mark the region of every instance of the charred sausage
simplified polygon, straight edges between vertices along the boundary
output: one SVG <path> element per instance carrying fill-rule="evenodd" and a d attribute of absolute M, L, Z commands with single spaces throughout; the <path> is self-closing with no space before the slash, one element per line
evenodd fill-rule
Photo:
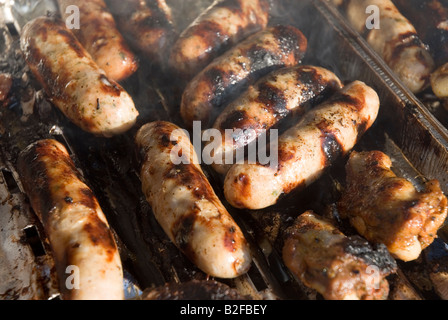
<path fill-rule="evenodd" d="M 143 161 L 141 171 L 142 189 L 159 223 L 174 244 L 194 263 L 203 271 L 209 275 L 220 278 L 233 278 L 241 275 L 248 271 L 251 263 L 251 257 L 248 245 L 241 230 L 218 198 L 199 165 L 199 161 L 189 138 L 179 127 L 167 122 L 153 122 L 142 127 L 136 137 L 136 142 Z M 172 157 L 181 154 L 182 162 L 176 162 Z"/>
<path fill-rule="evenodd" d="M 318 104 L 320 100 L 332 94 L 343 86 L 339 78 L 332 72 L 324 68 L 313 66 L 296 66 L 289 68 L 284 68 L 274 72 L 261 79 L 246 91 L 223 111 L 216 121 L 213 128 L 220 131 L 223 138 L 222 142 L 215 147 L 214 154 L 222 162 L 213 164 L 213 169 L 224 176 L 235 161 L 237 150 L 242 149 L 257 140 L 259 136 L 274 127 L 279 125 L 290 113 L 301 115 L 312 105 Z M 232 130 L 231 138 L 226 134 L 226 130 Z M 233 159 L 232 164 L 226 164 L 226 159 Z"/>
<path fill-rule="evenodd" d="M 308 186 L 321 176 L 325 169 L 330 166 L 338 158 L 351 150 L 366 130 L 372 126 L 378 114 L 379 108 L 379 97 L 374 90 L 362 82 L 356 81 L 347 86 L 329 100 L 307 113 L 301 121 L 282 135 L 278 142 L 278 166 L 269 166 L 247 163 L 234 165 L 225 177 L 224 188 L 226 198 L 230 204 L 237 208 L 260 209 L 276 204 L 282 195 Z"/>
<path fill-rule="evenodd" d="M 187 86 L 183 95 L 181 105 L 181 115 L 187 127 L 192 127 L 193 121 L 202 121 L 202 127 L 209 127 L 223 109 L 221 108 L 233 98 L 237 96 L 253 81 L 275 69 L 292 66 L 300 63 L 306 52 L 307 46 L 307 39 L 299 30 L 291 26 L 276 26 L 256 33 L 215 60 L 196 76 Z"/>
<path fill-rule="evenodd" d="M 423 42 L 429 46 L 431 54 L 433 55 L 437 66 L 440 66 L 448 62 L 448 8 L 443 5 L 440 0 L 428 0 L 424 1 L 418 0 L 394 0 L 394 3 L 400 11 L 415 27 Z"/>
<path fill-rule="evenodd" d="M 53 18 L 39 17 L 26 24 L 22 31 L 21 38 L 21 48 L 32 73 L 42 86 L 54 105 L 60 109 L 70 120 L 82 129 L 96 135 L 108 137 L 125 132 L 134 125 L 139 114 L 131 97 L 119 84 L 109 78 L 98 66 L 72 33 L 68 30 L 63 22 Z"/>
<path fill-rule="evenodd" d="M 263 29 L 267 26 L 269 19 L 269 4 L 267 0 L 217 0 L 185 30 L 181 34 L 175 43 L 172 49 L 169 63 L 173 71 L 184 80 L 188 81 L 204 68 L 214 59 L 248 36 Z"/>
<path fill-rule="evenodd" d="M 141 53 L 143 58 L 154 64 L 163 64 L 160 66 L 165 67 L 167 56 L 176 36 L 176 33 L 172 16 L 171 9 L 167 4 L 165 0 L 153 0 L 149 1 L 141 0 L 129 0 L 125 1 L 109 0 L 105 0 L 116 19 L 118 27 L 131 46 Z"/>
<path fill-rule="evenodd" d="M 79 41 L 90 54 L 99 67 L 104 70 L 108 77 L 117 82 L 124 80 L 137 71 L 138 65 L 136 58 L 129 48 L 124 38 L 117 29 L 115 20 L 107 8 L 104 0 L 79 0 L 75 3 L 71 0 L 58 0 L 60 12 L 65 21 L 71 14 L 70 8 L 74 3 L 79 8 L 80 18 L 80 28 L 72 30 Z"/>
<path fill-rule="evenodd" d="M 43 140 L 35 143 L 26 148 L 20 155 L 18 161 L 18 169 L 24 189 L 29 198 L 32 207 L 43 225 L 51 246 L 57 270 L 62 298 L 68 300 L 116 300 L 124 298 L 122 265 L 116 243 L 105 216 L 98 202 L 90 188 L 85 184 L 64 146 L 55 140 Z M 67 278 L 72 273 L 67 271 L 67 267 L 78 267 L 79 273 L 74 275 L 80 278 L 72 284 L 78 283 L 80 287 L 71 289 L 66 284 Z"/>

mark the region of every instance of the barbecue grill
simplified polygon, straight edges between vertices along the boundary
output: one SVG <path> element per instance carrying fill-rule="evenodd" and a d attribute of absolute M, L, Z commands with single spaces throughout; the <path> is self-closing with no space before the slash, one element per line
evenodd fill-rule
<path fill-rule="evenodd" d="M 191 264 L 169 240 L 155 219 L 151 210 L 142 193 L 137 156 L 134 147 L 134 135 L 140 126 L 150 121 L 165 120 L 182 125 L 179 115 L 179 88 L 174 80 L 156 65 L 140 56 L 141 66 L 137 73 L 123 82 L 123 86 L 133 97 L 141 115 L 134 129 L 127 133 L 110 139 L 95 137 L 77 128 L 46 100 L 42 91 L 29 72 L 19 49 L 18 38 L 23 24 L 38 15 L 57 14 L 54 2 L 49 0 L 13 0 L 0 2 L 0 72 L 11 74 L 13 80 L 10 94 L 0 111 L 0 299 L 24 300 L 35 299 L 60 299 L 55 268 L 48 240 L 42 226 L 32 210 L 19 178 L 16 163 L 19 152 L 35 141 L 47 138 L 56 139 L 66 146 L 85 180 L 95 193 L 108 219 L 119 247 L 125 274 L 124 288 L 127 299 L 138 299 L 144 291 L 170 283 L 184 283 L 194 280 L 213 280 Z M 381 109 L 379 117 L 373 128 L 365 135 L 355 150 L 380 150 L 391 156 L 396 174 L 410 180 L 420 189 L 426 180 L 439 179 L 444 193 L 448 192 L 448 131 L 443 121 L 444 111 L 432 102 L 430 109 L 427 102 L 410 92 L 384 62 L 352 28 L 337 9 L 324 0 L 293 1 L 283 0 L 274 5 L 270 24 L 290 24 L 299 28 L 308 38 L 309 48 L 303 63 L 325 67 L 333 71 L 345 82 L 360 80 L 373 87 L 381 98 Z M 226 203 L 223 195 L 221 178 L 208 168 L 204 169 L 215 190 L 242 229 L 250 245 L 253 258 L 252 269 L 243 276 L 232 280 L 215 279 L 237 290 L 242 295 L 258 300 L 314 300 L 323 298 L 316 292 L 306 287 L 286 268 L 281 259 L 282 234 L 298 215 L 311 209 L 325 216 L 337 217 L 336 204 L 344 188 L 345 178 L 344 166 L 347 159 L 341 159 L 307 190 L 287 196 L 277 205 L 260 211 L 236 210 Z M 439 233 L 439 237 L 415 262 L 399 262 L 399 271 L 390 277 L 390 300 L 411 299 L 448 299 L 448 244 L 448 233 L 445 226 Z M 184 28 L 210 4 L 211 0 L 191 1 L 170 0 L 178 29 Z"/>

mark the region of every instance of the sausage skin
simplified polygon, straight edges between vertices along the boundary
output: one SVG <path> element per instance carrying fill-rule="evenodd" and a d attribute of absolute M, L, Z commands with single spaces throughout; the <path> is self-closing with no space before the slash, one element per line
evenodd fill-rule
<path fill-rule="evenodd" d="M 333 0 L 334 3 L 342 8 L 351 24 L 360 34 L 364 35 L 367 41 L 397 75 L 400 80 L 414 93 L 419 93 L 429 86 L 430 75 L 434 68 L 434 61 L 431 55 L 419 36 L 415 28 L 407 18 L 402 15 L 391 0 Z M 366 28 L 366 20 L 368 17 L 365 10 L 371 5 L 378 6 L 380 15 L 380 29 L 374 28 L 370 30 Z"/>
<path fill-rule="evenodd" d="M 217 57 L 248 36 L 263 29 L 268 25 L 270 8 L 267 0 L 217 0 L 212 3 L 210 7 L 197 18 L 187 29 L 182 32 L 172 48 L 169 63 L 172 70 L 179 76 L 186 81 L 188 81 L 203 69 Z"/>
<path fill-rule="evenodd" d="M 223 160 L 222 164 L 214 163 L 212 168 L 221 175 L 225 175 L 232 165 L 224 162 L 230 156 L 234 161 L 237 150 L 244 148 L 258 139 L 260 135 L 276 126 L 291 113 L 304 114 L 310 106 L 318 104 L 320 99 L 327 97 L 343 87 L 342 82 L 334 73 L 324 68 L 306 65 L 280 69 L 264 77 L 246 91 L 237 99 L 225 108 L 214 124 L 214 129 L 219 130 L 223 139 L 220 145 L 216 146 L 214 155 Z M 232 130 L 232 135 L 229 140 L 225 130 Z"/>
<path fill-rule="evenodd" d="M 253 209 L 262 209 L 276 204 L 282 195 L 290 193 L 294 190 L 307 187 L 321 176 L 326 168 L 332 165 L 335 160 L 348 152 L 353 148 L 365 131 L 371 127 L 376 119 L 379 111 L 379 97 L 375 91 L 362 82 L 356 81 L 347 86 L 326 102 L 307 113 L 301 121 L 282 135 L 278 142 L 278 163 L 277 167 L 246 163 L 234 165 L 226 175 L 224 183 L 224 190 L 226 198 L 231 205 L 238 208 Z"/>
<path fill-rule="evenodd" d="M 241 230 L 218 198 L 198 163 L 198 158 L 188 136 L 175 125 L 167 122 L 153 122 L 142 127 L 136 137 L 136 143 L 142 158 L 141 179 L 143 192 L 152 208 L 156 218 L 173 243 L 196 265 L 208 275 L 220 278 L 235 278 L 247 272 L 251 264 L 251 257 L 249 247 Z M 185 163 L 176 164 L 171 155 L 181 153 Z"/>
<path fill-rule="evenodd" d="M 119 300 L 124 299 L 122 266 L 116 243 L 105 216 L 98 202 L 90 188 L 84 183 L 65 147 L 55 140 L 41 140 L 24 149 L 18 159 L 18 169 L 24 189 L 29 198 L 32 207 L 43 225 L 51 246 L 57 270 L 62 298 L 66 300 Z M 68 276 L 77 275 L 66 271 L 69 266 L 76 266 L 79 270 L 79 289 L 72 289 L 67 287 L 66 282 Z"/>
<path fill-rule="evenodd" d="M 21 47 L 26 61 L 35 77 L 42 86 L 53 104 L 61 110 L 71 121 L 82 129 L 95 135 L 107 137 L 122 133 L 130 129 L 135 123 L 139 114 L 130 95 L 117 83 L 109 78 L 98 66 L 72 33 L 68 30 L 63 22 L 53 18 L 39 17 L 26 24 L 22 31 L 21 38 Z"/>
<path fill-rule="evenodd" d="M 129 48 L 125 40 L 116 27 L 116 23 L 112 15 L 108 10 L 104 0 L 78 0 L 75 5 L 79 8 L 80 18 L 80 29 L 74 29 L 73 32 L 79 41 L 90 54 L 99 67 L 104 70 L 108 77 L 115 81 L 120 82 L 135 73 L 138 68 L 138 63 L 136 58 Z M 68 7 L 75 3 L 71 0 L 57 0 L 59 7 L 60 13 L 64 21 L 72 14 Z"/>
<path fill-rule="evenodd" d="M 305 55 L 307 48 L 307 38 L 295 27 L 282 25 L 266 29 L 251 36 L 237 45 L 215 60 L 189 82 L 184 92 L 181 103 L 181 115 L 187 127 L 191 129 L 193 121 L 202 121 L 202 127 L 210 127 L 225 105 L 234 97 L 238 96 L 252 82 L 274 70 L 283 67 L 289 67 L 299 64 Z"/>
<path fill-rule="evenodd" d="M 106 0 L 107 5 L 116 18 L 118 27 L 131 46 L 141 53 L 143 58 L 153 64 L 157 64 L 162 63 L 163 68 L 167 61 L 167 56 L 176 37 L 176 33 L 173 21 L 171 9 L 167 4 L 165 0 L 153 0 L 149 1 L 141 0 L 130 0 L 124 1 L 110 0 Z"/>

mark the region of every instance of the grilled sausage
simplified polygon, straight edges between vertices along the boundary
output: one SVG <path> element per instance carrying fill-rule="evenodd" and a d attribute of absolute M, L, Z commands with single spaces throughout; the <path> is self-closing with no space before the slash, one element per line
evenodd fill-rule
<path fill-rule="evenodd" d="M 232 164 L 225 164 L 227 158 L 235 161 L 237 150 L 243 149 L 256 140 L 262 134 L 276 126 L 291 113 L 303 114 L 310 105 L 318 104 L 320 99 L 332 94 L 343 86 L 339 78 L 332 72 L 324 68 L 313 66 L 297 66 L 289 68 L 284 68 L 270 74 L 260 80 L 226 108 L 217 119 L 213 128 L 219 130 L 223 139 L 221 144 L 215 147 L 213 156 L 221 160 L 221 164 L 217 163 L 213 164 L 214 170 L 225 176 Z M 232 130 L 232 136 L 228 137 L 225 130 Z"/>
<path fill-rule="evenodd" d="M 370 128 L 376 119 L 379 109 L 379 98 L 376 92 L 365 84 L 359 81 L 355 81 L 347 86 L 325 103 L 308 112 L 299 123 L 284 133 L 280 138 L 278 144 L 278 165 L 269 167 L 259 164 L 237 164 L 232 167 L 225 178 L 224 187 L 225 195 L 229 203 L 237 208 L 260 209 L 268 207 L 277 203 L 281 195 L 287 194 L 296 189 L 307 187 L 322 175 L 323 171 L 333 163 L 336 159 L 350 151 L 355 145 L 365 131 Z"/>
<path fill-rule="evenodd" d="M 384 245 L 371 245 L 365 240 L 358 236 L 347 237 L 330 222 L 310 211 L 298 217 L 290 228 L 286 232 L 283 250 L 283 259 L 286 265 L 305 285 L 318 291 L 326 300 L 386 300 L 389 292 L 389 285 L 386 277 L 397 270 L 397 264 Z"/>
<path fill-rule="evenodd" d="M 80 18 L 80 28 L 72 30 L 79 41 L 90 54 L 99 67 L 104 70 L 108 77 L 115 81 L 122 81 L 137 71 L 138 65 L 136 58 L 129 48 L 123 37 L 117 29 L 115 21 L 112 15 L 107 8 L 104 0 L 78 0 L 75 5 L 79 8 Z M 64 20 L 65 20 L 72 14 L 69 7 L 75 3 L 71 0 L 58 0 L 59 8 L 61 14 Z"/>
<path fill-rule="evenodd" d="M 415 28 L 398 10 L 391 0 L 333 0 L 336 4 L 340 3 L 348 19 L 354 28 L 360 33 L 364 35 L 367 41 L 372 47 L 384 60 L 410 90 L 416 94 L 428 87 L 430 75 L 434 67 L 434 60 L 419 37 Z M 380 17 L 380 29 L 366 29 L 366 8 L 372 5 L 379 7 Z"/>
<path fill-rule="evenodd" d="M 108 137 L 125 132 L 134 125 L 139 114 L 131 97 L 120 85 L 107 77 L 103 70 L 101 70 L 71 32 L 66 27 L 64 23 L 54 18 L 40 17 L 31 21 L 23 28 L 21 38 L 21 48 L 31 71 L 42 86 L 54 105 L 58 107 L 70 120 L 82 129 L 93 134 Z"/>
<path fill-rule="evenodd" d="M 446 63 L 434 71 L 431 75 L 430 82 L 431 80 L 431 86 L 434 94 L 439 98 L 444 100 L 448 98 L 448 63 Z"/>
<path fill-rule="evenodd" d="M 136 143 L 143 160 L 141 172 L 142 188 L 145 195 L 154 212 L 156 218 L 173 243 L 194 263 L 202 270 L 209 275 L 220 278 L 233 278 L 241 275 L 248 271 L 251 263 L 251 258 L 248 246 L 242 232 L 215 193 L 199 165 L 199 161 L 188 136 L 175 125 L 167 122 L 153 122 L 142 127 L 136 137 Z M 173 155 L 181 154 L 183 161 L 178 164 L 173 159 Z"/>
<path fill-rule="evenodd" d="M 164 68 L 169 50 L 174 42 L 176 34 L 171 11 L 171 8 L 167 5 L 165 0 L 153 0 L 149 1 L 141 0 L 129 0 L 125 1 L 109 0 L 105 0 L 115 17 L 119 28 L 131 46 L 143 54 L 144 58 L 152 63 L 157 64 L 162 63 Z"/>
<path fill-rule="evenodd" d="M 427 0 L 423 1 L 419 0 L 394 0 L 394 3 L 400 11 L 415 27 L 423 42 L 429 46 L 431 54 L 433 55 L 437 66 L 440 66 L 448 62 L 448 9 L 442 4 L 440 0 Z"/>
<path fill-rule="evenodd" d="M 116 243 L 105 216 L 92 191 L 83 181 L 68 153 L 64 146 L 55 140 L 41 140 L 31 145 L 20 154 L 18 161 L 18 169 L 24 189 L 30 200 L 31 205 L 43 225 L 52 249 L 63 299 L 70 300 L 113 300 L 124 299 L 122 266 Z M 79 289 L 67 287 L 66 282 L 75 285 L 79 281 Z M 78 267 L 79 273 L 72 273 L 70 266 Z M 72 282 L 69 276 L 79 276 L 78 280 Z"/>
<path fill-rule="evenodd" d="M 179 76 L 187 81 L 193 77 L 210 63 L 214 59 L 248 36 L 265 28 L 268 24 L 270 7 L 267 0 L 217 0 L 185 30 L 181 34 L 175 43 L 170 56 L 170 65 L 172 70 Z"/>
<path fill-rule="evenodd" d="M 241 93 L 251 82 L 275 69 L 300 63 L 305 54 L 307 47 L 307 39 L 299 30 L 291 26 L 276 26 L 256 33 L 215 60 L 196 76 L 187 86 L 183 95 L 181 105 L 181 115 L 187 127 L 191 128 L 193 121 L 201 121 L 203 127 L 209 127 L 222 110 L 222 106 Z"/>

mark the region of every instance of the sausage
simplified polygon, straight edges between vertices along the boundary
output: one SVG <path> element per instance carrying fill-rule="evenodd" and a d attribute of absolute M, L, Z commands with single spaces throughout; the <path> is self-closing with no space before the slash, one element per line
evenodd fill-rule
<path fill-rule="evenodd" d="M 140 0 L 129 0 L 125 1 L 109 0 L 105 0 L 115 17 L 119 28 L 131 46 L 140 52 L 143 56 L 145 60 L 155 64 L 161 64 L 165 65 L 167 56 L 176 36 L 176 32 L 172 16 L 171 8 L 167 5 L 165 0 L 154 0 L 150 1 Z"/>
<path fill-rule="evenodd" d="M 65 147 L 55 140 L 41 140 L 29 146 L 20 153 L 18 160 L 18 171 L 25 191 L 36 214 L 42 223 L 49 240 L 55 261 L 62 298 L 66 300 L 119 300 L 124 299 L 122 266 L 116 243 L 105 216 L 98 202 L 90 188 L 84 183 Z M 70 276 L 79 276 L 79 289 L 72 289 L 66 286 L 66 281 L 75 286 L 77 280 L 66 279 Z M 77 267 L 80 273 L 67 272 L 68 267 Z"/>
<path fill-rule="evenodd" d="M 434 61 L 428 50 L 419 37 L 415 28 L 399 11 L 391 0 L 332 0 L 336 3 L 340 3 L 348 19 L 354 28 L 361 34 L 365 35 L 366 40 L 371 46 L 383 59 L 409 89 L 414 93 L 419 93 L 428 87 L 430 75 L 434 68 Z M 369 31 L 366 27 L 366 8 L 372 5 L 379 7 L 380 19 L 380 29 L 373 28 Z"/>
<path fill-rule="evenodd" d="M 117 29 L 115 20 L 107 8 L 104 0 L 78 0 L 75 5 L 79 8 L 80 20 L 80 29 L 73 29 L 73 32 L 79 41 L 90 54 L 99 67 L 104 70 L 108 77 L 117 82 L 124 80 L 136 72 L 138 68 L 138 63 L 136 58 L 129 48 L 124 38 Z M 59 10 L 64 21 L 73 13 L 68 9 L 75 3 L 71 0 L 58 0 Z"/>
<path fill-rule="evenodd" d="M 418 0 L 394 0 L 394 3 L 400 11 L 415 27 L 419 35 L 425 44 L 429 46 L 430 50 L 438 67 L 448 62 L 448 41 L 446 40 L 448 37 L 448 9 L 442 4 L 440 0 L 428 0 L 424 1 Z"/>
<path fill-rule="evenodd" d="M 272 153 L 278 151 L 278 166 L 269 166 L 247 163 L 234 165 L 225 177 L 224 190 L 226 198 L 231 205 L 238 208 L 255 209 L 260 209 L 268 207 L 277 203 L 282 195 L 308 186 L 320 177 L 327 168 L 337 159 L 350 151 L 361 137 L 373 124 L 377 117 L 379 110 L 379 98 L 376 92 L 361 81 L 355 81 L 347 86 L 329 100 L 306 114 L 301 121 L 280 136 L 278 143 L 278 150 L 271 150 Z"/>
<path fill-rule="evenodd" d="M 241 230 L 218 198 L 198 163 L 198 159 L 188 136 L 178 127 L 171 123 L 165 122 L 153 122 L 142 127 L 136 135 L 136 144 L 143 161 L 141 170 L 142 190 L 152 208 L 157 220 L 171 240 L 192 262 L 208 275 L 220 278 L 235 278 L 247 272 L 251 264 L 251 257 L 248 244 Z M 173 161 L 173 155 L 181 154 L 183 162 Z"/>
<path fill-rule="evenodd" d="M 215 60 L 196 76 L 187 86 L 184 92 L 181 103 L 181 115 L 187 127 L 191 128 L 193 121 L 201 121 L 203 127 L 209 127 L 222 110 L 222 106 L 234 97 L 238 96 L 251 82 L 275 69 L 300 63 L 306 53 L 307 45 L 307 40 L 301 31 L 291 26 L 276 26 L 254 34 Z"/>
<path fill-rule="evenodd" d="M 109 78 L 98 66 L 72 33 L 68 30 L 63 22 L 53 18 L 40 17 L 28 22 L 22 30 L 21 39 L 21 47 L 26 61 L 35 77 L 42 86 L 53 104 L 61 110 L 71 121 L 82 129 L 95 135 L 107 137 L 122 133 L 130 129 L 135 123 L 139 114 L 130 95 L 117 83 Z"/>
<path fill-rule="evenodd" d="M 264 77 L 228 106 L 224 110 L 216 121 L 213 128 L 220 131 L 223 141 L 215 147 L 213 156 L 221 160 L 221 163 L 213 163 L 213 169 L 220 174 L 225 175 L 235 161 L 237 150 L 243 149 L 250 144 L 257 140 L 260 135 L 279 125 L 291 113 L 302 115 L 310 106 L 318 104 L 320 100 L 324 99 L 343 87 L 341 81 L 333 72 L 321 67 L 307 65 L 281 69 Z M 232 137 L 228 137 L 226 130 L 232 130 Z M 234 160 L 231 164 L 224 163 L 230 158 Z"/>
<path fill-rule="evenodd" d="M 263 29 L 267 26 L 269 19 L 269 14 L 270 10 L 268 0 L 215 0 L 209 8 L 200 15 L 187 29 L 182 32 L 172 48 L 169 61 L 169 65 L 176 75 L 187 81 L 193 77 L 216 58 L 246 37 Z"/>
<path fill-rule="evenodd" d="M 435 70 L 431 75 L 430 79 L 433 92 L 439 99 L 443 99 L 444 100 L 448 98 L 448 62 Z"/>

